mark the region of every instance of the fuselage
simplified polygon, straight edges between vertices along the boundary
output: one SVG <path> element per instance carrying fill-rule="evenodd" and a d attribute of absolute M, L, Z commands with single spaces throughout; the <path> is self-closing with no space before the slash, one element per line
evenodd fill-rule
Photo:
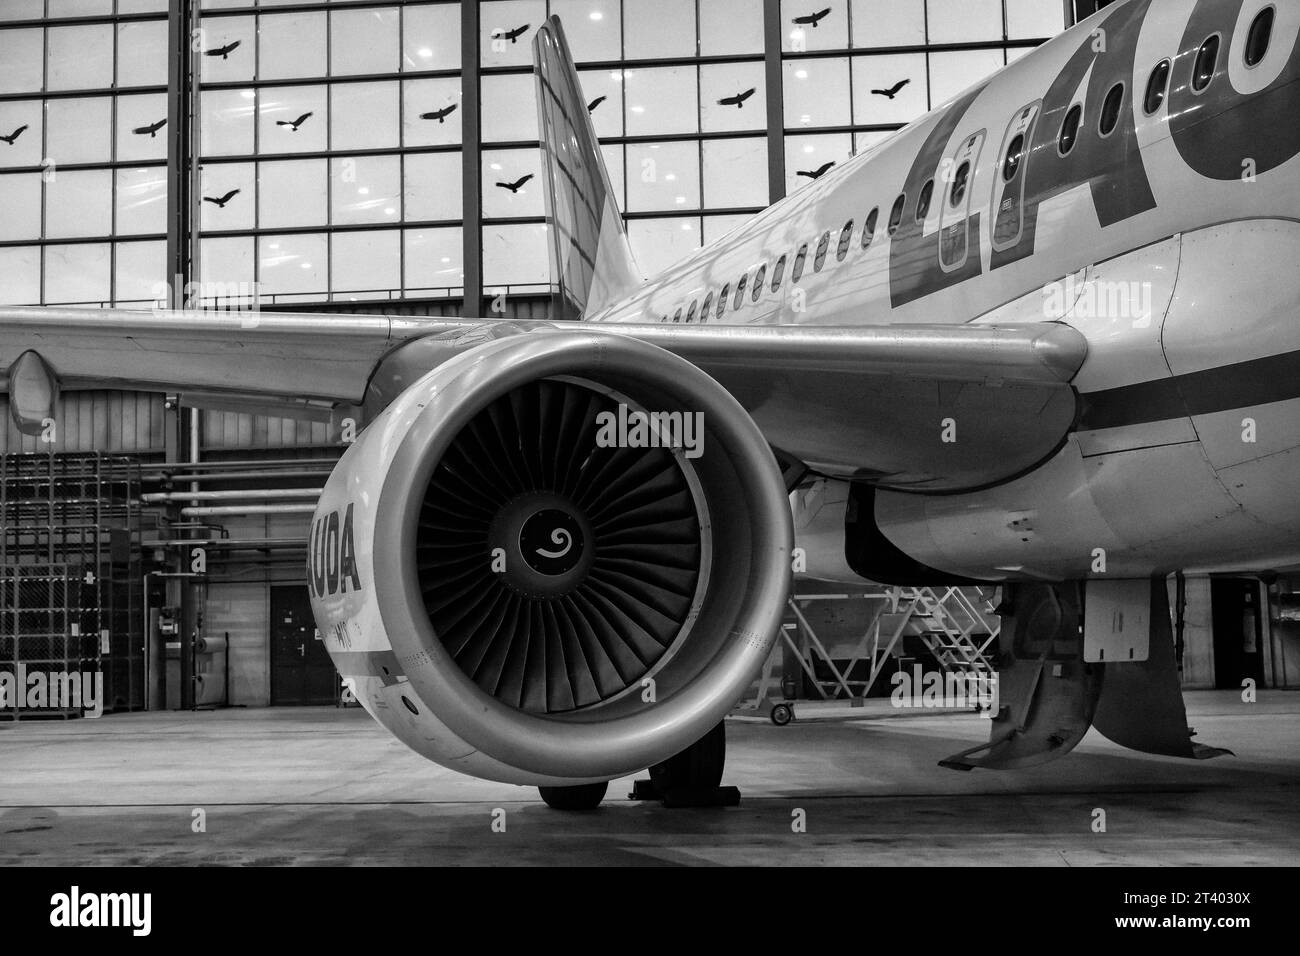
<path fill-rule="evenodd" d="M 848 161 L 590 319 L 594 321 L 853 324 L 1061 321 L 1080 329 L 1089 339 L 1090 355 L 1073 383 L 1080 396 L 1080 418 L 1058 454 L 1033 473 L 993 489 L 945 496 L 880 493 L 876 514 L 889 539 L 930 566 L 975 577 L 1069 577 L 1096 573 L 1098 548 L 1107 574 L 1143 575 L 1164 570 L 1277 570 L 1300 565 L 1300 512 L 1293 493 L 1300 479 L 1300 271 L 1300 5 L 1251 0 L 1129 0 L 1103 10 L 865 153 Z"/>

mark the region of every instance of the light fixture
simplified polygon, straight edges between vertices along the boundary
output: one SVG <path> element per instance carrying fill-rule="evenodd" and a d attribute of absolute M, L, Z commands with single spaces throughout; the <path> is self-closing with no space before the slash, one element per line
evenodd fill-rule
<path fill-rule="evenodd" d="M 361 195 L 369 195 L 369 188 L 364 186 L 358 188 L 358 193 Z"/>
<path fill-rule="evenodd" d="M 807 70 L 803 69 L 799 69 L 795 71 L 795 77 L 798 79 L 805 79 L 809 76 Z"/>
<path fill-rule="evenodd" d="M 384 209 L 385 215 L 393 215 L 396 211 L 394 207 L 388 207 Z"/>
<path fill-rule="evenodd" d="M 666 181 L 676 181 L 677 178 L 675 173 L 668 173 L 665 177 Z"/>
<path fill-rule="evenodd" d="M 450 257 L 442 257 L 440 261 L 443 264 L 447 264 L 451 261 Z"/>
<path fill-rule="evenodd" d="M 810 144 L 804 146 L 803 149 L 804 153 L 809 154 L 813 153 L 815 151 L 815 147 Z"/>
<path fill-rule="evenodd" d="M 594 10 L 588 15 L 592 21 L 599 21 L 603 19 L 603 13 L 598 10 Z"/>
<path fill-rule="evenodd" d="M 313 265 L 309 262 L 304 262 L 299 265 L 303 269 L 311 269 Z"/>
<path fill-rule="evenodd" d="M 422 47 L 417 51 L 419 56 L 423 58 L 428 58 L 432 57 L 433 53 L 432 49 L 426 47 Z"/>
<path fill-rule="evenodd" d="M 678 204 L 685 204 L 686 200 L 686 196 L 677 196 L 674 201 Z"/>

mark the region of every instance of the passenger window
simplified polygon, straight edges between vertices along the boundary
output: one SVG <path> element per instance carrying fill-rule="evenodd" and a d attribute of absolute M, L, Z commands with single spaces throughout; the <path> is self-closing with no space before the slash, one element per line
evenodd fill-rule
<path fill-rule="evenodd" d="M 906 196 L 906 193 L 898 195 L 893 205 L 888 222 L 887 231 L 890 236 L 893 236 L 901 223 Z"/>
<path fill-rule="evenodd" d="M 847 254 L 850 243 L 854 222 L 850 219 L 844 226 L 840 236 L 836 254 L 837 261 L 843 261 Z"/>
<path fill-rule="evenodd" d="M 1122 82 L 1112 87 L 1104 100 L 1099 121 L 1099 134 L 1104 137 L 1113 132 L 1118 122 L 1121 110 L 1125 88 Z"/>
<path fill-rule="evenodd" d="M 1009 144 L 1003 167 L 1003 176 L 1005 183 L 1013 180 L 1017 174 L 1023 158 L 1025 139 L 1024 134 L 1017 134 Z"/>
<path fill-rule="evenodd" d="M 680 323 L 682 316 L 682 308 L 679 307 L 676 311 L 673 317 L 672 321 L 675 323 Z"/>
<path fill-rule="evenodd" d="M 791 280 L 796 283 L 800 281 L 804 270 L 808 248 L 806 243 L 800 247 L 797 253 L 793 267 Z"/>
<path fill-rule="evenodd" d="M 829 245 L 830 237 L 829 231 L 826 231 L 819 241 L 814 260 L 814 272 L 820 272 L 824 264 Z"/>
<path fill-rule="evenodd" d="M 693 300 L 687 312 L 685 321 L 688 323 L 694 323 L 697 311 L 698 302 Z"/>
<path fill-rule="evenodd" d="M 1153 70 L 1149 79 L 1144 98 L 1144 113 L 1149 116 L 1158 111 L 1165 99 L 1171 66 L 1171 62 L 1167 59 L 1160 62 Z"/>
<path fill-rule="evenodd" d="M 771 285 L 771 289 L 774 293 L 779 290 L 782 280 L 787 258 L 787 256 L 783 254 L 777 261 L 774 267 Z"/>
<path fill-rule="evenodd" d="M 962 163 L 955 172 L 950 195 L 950 203 L 953 208 L 958 208 L 964 199 L 969 181 L 970 164 L 968 161 Z"/>
<path fill-rule="evenodd" d="M 878 214 L 879 212 L 878 207 L 872 209 L 867 218 L 864 224 L 861 242 L 862 249 L 867 249 L 873 240 L 878 220 Z"/>
<path fill-rule="evenodd" d="M 735 298 L 733 304 L 733 311 L 738 309 L 743 305 L 744 299 L 744 295 L 748 278 L 747 273 L 739 279 L 736 287 Z"/>
<path fill-rule="evenodd" d="M 758 302 L 763 292 L 763 285 L 766 275 L 766 264 L 760 266 L 755 275 L 751 296 L 752 302 Z"/>
<path fill-rule="evenodd" d="M 1219 34 L 1208 38 L 1202 45 L 1198 53 L 1194 66 L 1192 82 L 1193 91 L 1199 93 L 1204 91 L 1209 85 L 1213 78 L 1217 64 L 1217 57 L 1220 43 Z"/>
<path fill-rule="evenodd" d="M 1253 67 L 1257 65 L 1265 58 L 1270 42 L 1275 16 L 1275 9 L 1270 6 L 1260 11 L 1253 21 L 1249 31 L 1245 49 L 1245 61 L 1247 65 Z"/>
<path fill-rule="evenodd" d="M 934 184 L 934 180 L 928 180 L 922 188 L 919 195 L 915 219 L 917 223 L 923 223 L 927 217 L 930 210 Z"/>
<path fill-rule="evenodd" d="M 1065 156 L 1071 151 L 1076 141 L 1079 127 L 1082 117 L 1082 106 L 1076 103 L 1068 112 L 1062 124 L 1058 140 L 1058 148 L 1061 156 Z"/>
<path fill-rule="evenodd" d="M 731 288 L 730 282 L 722 288 L 717 304 L 716 317 L 721 318 L 725 311 Z"/>

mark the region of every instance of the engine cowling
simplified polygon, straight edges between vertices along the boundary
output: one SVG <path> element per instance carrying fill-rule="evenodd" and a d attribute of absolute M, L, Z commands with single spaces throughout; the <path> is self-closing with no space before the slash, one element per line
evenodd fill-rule
<path fill-rule="evenodd" d="M 761 433 L 741 406 L 706 373 L 660 348 L 604 331 L 529 332 L 476 347 L 440 365 L 408 388 L 362 432 L 328 480 L 312 523 L 308 575 L 315 617 L 335 663 L 367 710 L 412 748 L 443 765 L 487 779 L 556 786 L 609 779 L 653 765 L 690 745 L 725 715 L 753 679 L 778 633 L 789 581 L 792 534 L 788 501 L 778 467 Z"/>

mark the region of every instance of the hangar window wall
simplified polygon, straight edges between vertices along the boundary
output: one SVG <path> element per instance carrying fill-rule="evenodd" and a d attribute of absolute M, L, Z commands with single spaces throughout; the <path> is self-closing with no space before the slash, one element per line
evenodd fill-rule
<path fill-rule="evenodd" d="M 482 255 L 470 271 L 488 293 L 544 291 L 550 287 L 530 41 L 548 13 L 564 20 L 589 107 L 641 266 L 651 273 L 739 225 L 769 202 L 772 170 L 788 192 L 802 187 L 820 167 L 860 152 L 1064 27 L 1064 4 L 1049 0 L 486 0 L 478 5 L 478 37 L 462 37 L 462 4 L 448 0 L 201 0 L 199 270 L 209 301 L 258 288 L 265 304 L 463 296 L 466 249 Z M 166 137 L 148 129 L 167 115 L 167 0 L 7 0 L 0 4 L 0 135 L 15 139 L 1 142 L 0 302 L 144 305 L 153 301 L 166 272 Z M 479 128 L 463 134 L 466 87 L 478 74 Z M 467 211 L 462 188 L 465 167 L 479 169 L 480 202 Z M 779 25 L 780 50 L 764 37 Z M 477 63 L 461 63 L 477 39 Z"/>

